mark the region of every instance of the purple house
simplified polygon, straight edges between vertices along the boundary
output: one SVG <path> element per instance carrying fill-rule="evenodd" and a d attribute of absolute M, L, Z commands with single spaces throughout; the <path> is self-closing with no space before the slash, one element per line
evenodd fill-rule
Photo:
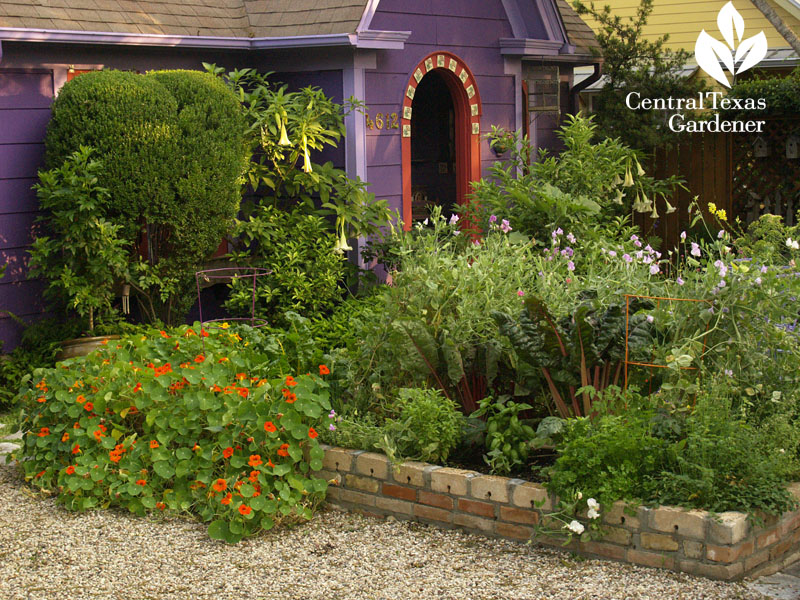
<path fill-rule="evenodd" d="M 31 189 L 43 157 L 43 141 L 52 99 L 64 83 L 81 72 L 107 68 L 143 71 L 168 68 L 200 69 L 203 60 L 230 68 L 252 67 L 277 73 L 276 79 L 295 87 L 314 84 L 339 101 L 352 95 L 366 102 L 369 114 L 348 116 L 346 140 L 330 158 L 347 172 L 371 183 L 371 191 L 402 212 L 405 222 L 424 217 L 426 203 L 437 202 L 445 206 L 464 202 L 470 186 L 496 158 L 483 135 L 494 126 L 526 132 L 538 147 L 553 147 L 560 116 L 572 110 L 578 90 L 573 85 L 573 66 L 598 63 L 590 50 L 598 45 L 591 31 L 563 0 L 148 0 L 0 0 L 0 264 L 9 264 L 4 278 L 0 279 L 0 337 L 7 352 L 18 342 L 19 328 L 2 310 L 30 320 L 43 312 L 40 283 L 26 279 L 26 258 L 38 205 Z"/>

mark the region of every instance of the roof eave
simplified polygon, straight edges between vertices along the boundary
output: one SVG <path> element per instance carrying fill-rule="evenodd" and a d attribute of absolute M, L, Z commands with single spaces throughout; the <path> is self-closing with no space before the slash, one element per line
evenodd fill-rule
<path fill-rule="evenodd" d="M 26 42 L 144 46 L 255 50 L 272 49 L 344 46 L 377 49 L 402 49 L 411 32 L 376 31 L 364 31 L 357 33 L 277 37 L 248 38 L 213 36 L 193 36 L 64 30 L 35 29 L 0 27 L 0 40 Z"/>

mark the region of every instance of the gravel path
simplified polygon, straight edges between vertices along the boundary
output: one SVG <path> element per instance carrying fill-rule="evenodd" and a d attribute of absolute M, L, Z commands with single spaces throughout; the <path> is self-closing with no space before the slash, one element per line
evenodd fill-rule
<path fill-rule="evenodd" d="M 454 531 L 444 531 L 418 524 L 367 518 L 332 509 L 320 513 L 312 522 L 288 531 L 272 532 L 232 547 L 209 539 L 202 524 L 180 519 L 139 518 L 113 510 L 73 514 L 56 505 L 53 499 L 42 498 L 20 480 L 16 467 L 0 465 L 0 598 L 5 600 L 118 599 L 122 600 L 213 599 L 326 599 L 540 599 L 544 600 L 613 599 L 761 599 L 765 597 L 738 584 L 720 583 L 676 573 L 593 560 L 582 560 L 566 554 Z"/>

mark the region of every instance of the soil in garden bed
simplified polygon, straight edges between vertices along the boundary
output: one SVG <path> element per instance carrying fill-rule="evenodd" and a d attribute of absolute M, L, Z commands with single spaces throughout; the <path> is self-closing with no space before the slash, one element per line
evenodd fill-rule
<path fill-rule="evenodd" d="M 505 473 L 501 475 L 536 482 L 541 482 L 545 481 L 540 469 L 553 465 L 557 457 L 555 451 L 551 449 L 539 449 L 531 452 L 526 463 L 513 469 L 510 473 Z M 490 468 L 484 459 L 485 449 L 482 445 L 470 445 L 457 448 L 447 461 L 447 465 L 452 467 L 476 471 L 480 473 L 490 475 L 499 473 L 492 473 Z"/>

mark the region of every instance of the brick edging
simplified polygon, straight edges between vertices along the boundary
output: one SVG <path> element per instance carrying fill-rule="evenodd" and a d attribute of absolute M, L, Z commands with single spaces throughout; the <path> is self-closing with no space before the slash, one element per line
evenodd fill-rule
<path fill-rule="evenodd" d="M 333 482 L 326 497 L 329 503 L 376 516 L 419 521 L 446 528 L 459 528 L 486 535 L 520 541 L 529 540 L 535 524 L 558 503 L 541 484 L 419 462 L 410 461 L 394 466 L 383 454 L 324 446 L 323 470 L 316 475 Z M 622 501 L 603 511 L 602 519 L 607 535 L 601 540 L 583 543 L 574 541 L 566 549 L 583 555 L 679 571 L 721 580 L 734 580 L 771 574 L 800 559 L 800 511 L 788 512 L 779 517 L 764 516 L 763 526 L 755 527 L 742 512 L 727 512 L 714 515 L 708 512 L 670 507 L 646 508 L 628 508 Z M 563 548 L 561 540 L 539 537 L 537 543 Z M 800 500 L 800 482 L 788 488 Z M 533 503 L 542 501 L 542 508 L 537 508 Z"/>

